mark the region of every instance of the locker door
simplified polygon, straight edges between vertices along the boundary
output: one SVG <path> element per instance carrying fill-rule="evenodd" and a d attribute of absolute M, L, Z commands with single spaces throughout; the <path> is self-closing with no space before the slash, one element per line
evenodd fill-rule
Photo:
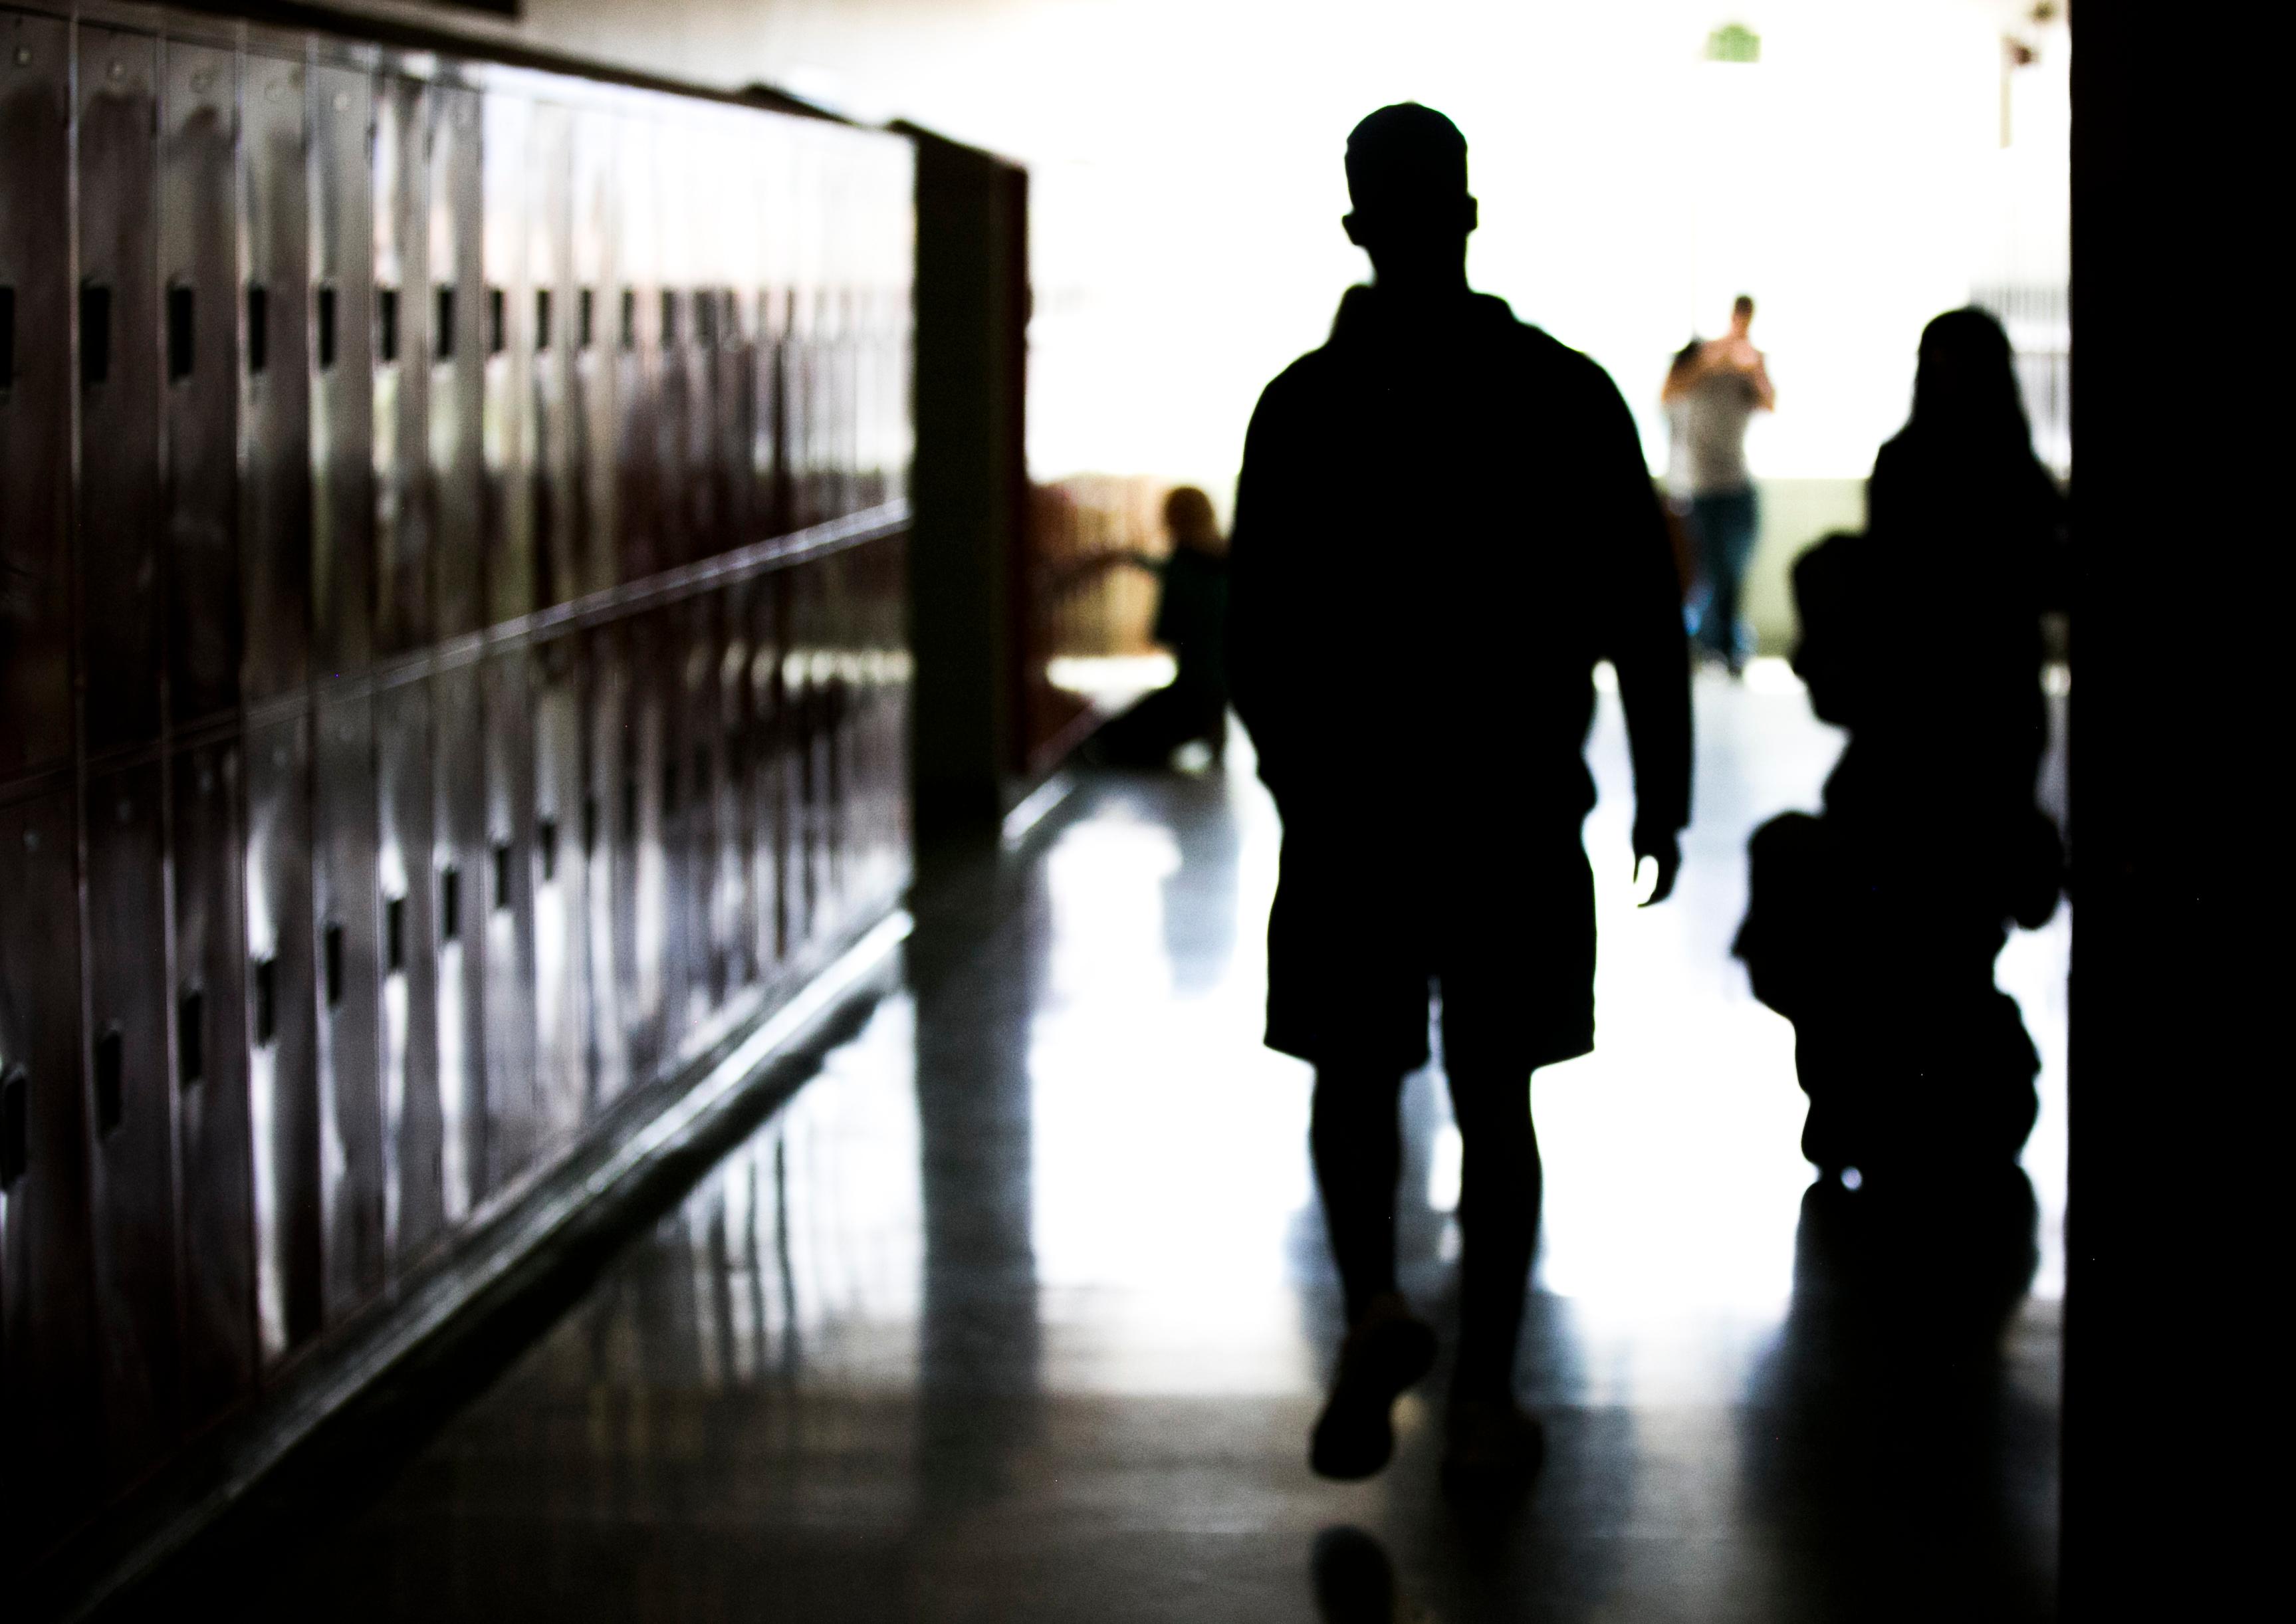
<path fill-rule="evenodd" d="M 718 673 L 718 711 L 723 774 L 718 931 L 729 988 L 747 985 L 758 978 L 762 966 L 756 954 L 755 841 L 757 826 L 756 773 L 750 760 L 754 731 L 750 713 L 754 619 L 751 604 L 758 584 L 755 580 L 732 583 L 721 595 L 725 645 Z"/>
<path fill-rule="evenodd" d="M 530 426 L 535 605 L 545 606 L 562 602 L 579 593 L 580 524 L 571 433 L 571 362 L 581 316 L 572 281 L 572 118 L 563 106 L 535 104 L 528 134 L 526 267 L 532 286 L 533 354 L 527 412 Z"/>
<path fill-rule="evenodd" d="M 94 1371 L 94 1264 L 88 1223 L 87 1163 L 80 1054 L 80 965 L 73 798 L 69 790 L 0 806 L 0 1423 L 10 1442 L 0 1461 L 0 1551 L 20 1558 L 45 1548 L 93 1504 L 104 1451 Z M 63 30 L 17 29 L 0 20 L 0 46 L 49 52 L 60 79 Z"/>
<path fill-rule="evenodd" d="M 624 251 L 615 227 L 616 139 L 622 121 L 599 111 L 577 113 L 572 139 L 571 259 L 574 307 L 570 366 L 569 456 L 574 477 L 576 578 L 572 588 L 577 596 L 596 592 L 615 584 L 618 480 L 614 447 L 620 276 Z"/>
<path fill-rule="evenodd" d="M 383 1247 L 394 1272 L 421 1256 L 437 1238 L 443 1224 L 441 1112 L 439 1068 L 439 1005 L 433 901 L 434 808 L 429 683 L 419 678 L 391 685 L 375 698 L 375 754 L 379 824 L 381 996 L 380 1037 Z"/>
<path fill-rule="evenodd" d="M 660 292 L 656 220 L 660 200 L 654 183 L 656 128 L 650 120 L 625 115 L 616 119 L 613 239 L 618 257 L 612 323 L 614 395 L 615 578 L 625 582 L 643 578 L 660 570 L 667 559 L 660 514 L 662 469 L 660 450 Z"/>
<path fill-rule="evenodd" d="M 534 889 L 535 857 L 534 723 L 527 654 L 513 652 L 483 660 L 480 669 L 488 860 L 481 888 L 483 913 L 479 921 L 484 954 L 486 1162 L 484 1189 L 490 1193 L 525 1170 L 533 1161 L 542 1133 L 536 1071 Z"/>
<path fill-rule="evenodd" d="M 541 1113 L 540 1143 L 554 1147 L 565 1144 L 582 1123 L 589 1091 L 583 973 L 587 959 L 582 824 L 585 795 L 578 636 L 571 634 L 543 643 L 536 651 L 533 665 L 536 814 L 533 885 L 536 980 L 537 1083 Z"/>
<path fill-rule="evenodd" d="M 160 298 L 157 284 L 157 42 L 150 37 L 84 27 L 79 35 L 78 172 L 80 287 L 78 292 L 82 452 L 78 533 L 84 730 L 86 749 L 96 755 L 155 741 L 160 727 Z"/>
<path fill-rule="evenodd" d="M 168 1007 L 169 976 L 160 767 L 151 763 L 90 779 L 85 809 L 86 928 L 89 1026 L 85 1043 L 89 1118 L 94 1131 L 90 1193 L 94 1219 L 99 1364 L 105 1401 L 111 1481 L 122 1486 L 157 1462 L 177 1436 L 180 1360 L 173 1065 Z"/>
<path fill-rule="evenodd" d="M 633 1081 L 650 1081 L 665 1052 L 672 953 L 671 849 L 668 837 L 676 785 L 668 698 L 675 686 L 664 676 L 673 646 L 666 611 L 633 619 L 624 628 L 629 711 L 624 739 L 622 790 L 616 817 L 627 860 L 619 882 L 627 894 L 617 898 L 618 937 L 627 948 L 622 957 L 624 1028 L 628 1036 Z"/>
<path fill-rule="evenodd" d="M 677 607 L 681 627 L 678 707 L 682 780 L 680 841 L 685 853 L 682 923 L 685 958 L 685 996 L 676 1021 L 678 1037 L 718 1005 L 724 993 L 724 978 L 712 918 L 717 883 L 718 784 L 722 775 L 718 757 L 718 603 L 714 596 L 703 594 Z"/>
<path fill-rule="evenodd" d="M 160 227 L 167 450 L 166 641 L 170 715 L 179 728 L 226 716 L 237 706 L 242 650 L 237 551 L 237 439 L 239 324 L 234 140 L 236 65 L 231 52 L 170 44 L 167 53 Z"/>
<path fill-rule="evenodd" d="M 70 513 L 72 292 L 69 258 L 55 250 L 70 231 L 68 24 L 45 18 L 4 17 L 0 22 L 0 779 L 66 762 L 72 748 Z"/>
<path fill-rule="evenodd" d="M 750 637 L 748 667 L 747 737 L 752 824 L 750 845 L 752 955 L 761 974 L 772 976 L 780 967 L 786 947 L 783 891 L 787 831 L 785 764 L 780 699 L 779 577 L 768 574 L 752 581 L 748 608 Z"/>
<path fill-rule="evenodd" d="M 250 53 L 242 59 L 240 194 L 243 252 L 240 297 L 240 561 L 246 646 L 243 669 L 247 699 L 252 705 L 296 692 L 308 675 L 312 579 L 309 418 L 310 381 L 309 218 L 306 161 L 304 68 L 297 62 Z"/>
<path fill-rule="evenodd" d="M 692 458 L 696 327 L 692 183 L 696 160 L 691 133 L 675 115 L 656 126 L 651 188 L 656 199 L 653 220 L 657 246 L 658 359 L 655 406 L 660 567 L 682 564 L 702 555 L 704 548 L 695 534 L 697 472 Z"/>
<path fill-rule="evenodd" d="M 482 257 L 484 283 L 482 413 L 484 572 L 488 621 L 500 621 L 525 614 L 534 606 L 532 484 L 533 452 L 529 400 L 536 314 L 528 266 L 530 105 L 514 95 L 495 91 L 481 102 Z"/>
<path fill-rule="evenodd" d="M 374 483 L 375 647 L 387 655 L 419 647 L 429 640 L 431 537 L 427 415 L 436 308 L 430 279 L 428 149 L 431 118 L 429 87 L 415 80 L 386 77 L 378 81 L 374 100 L 373 264 L 373 476 Z"/>
<path fill-rule="evenodd" d="M 584 635 L 586 646 L 579 666 L 585 747 L 581 849 L 585 865 L 585 1006 L 590 1047 L 591 1113 L 626 1092 L 631 1081 L 627 972 L 634 923 L 632 871 L 635 849 L 619 812 L 628 750 L 630 702 L 623 626 L 611 624 Z"/>
<path fill-rule="evenodd" d="M 433 504 L 432 636 L 442 638 L 468 635 L 485 624 L 482 428 L 488 312 L 482 264 L 480 98 L 471 90 L 441 86 L 430 93 L 427 250 L 430 277 L 428 408 L 429 473 Z"/>
<path fill-rule="evenodd" d="M 266 1361 L 274 1360 L 316 1331 L 321 1315 L 321 1221 L 318 1092 L 315 1081 L 316 1057 L 308 723 L 302 716 L 250 722 L 247 742 L 245 902 L 246 999 L 243 1018 L 248 1046 L 258 1335 Z"/>
<path fill-rule="evenodd" d="M 326 1308 L 330 1320 L 344 1316 L 381 1289 L 385 1275 L 377 814 L 373 700 L 353 690 L 338 694 L 322 685 L 316 710 L 314 903 L 317 931 L 320 1141 Z M 374 648 L 375 545 L 373 231 L 375 209 L 369 148 L 375 118 L 371 78 L 353 70 L 322 66 L 310 69 L 312 212 L 311 395 L 313 655 L 325 678 L 366 671 Z"/>
<path fill-rule="evenodd" d="M 185 1421 L 193 1426 L 226 1409 L 251 1390 L 258 1365 L 250 1146 L 247 1029 L 245 1025 L 239 826 L 242 773 L 240 745 L 234 740 L 180 752 L 171 764 L 175 1044 L 182 1196 Z"/>
<path fill-rule="evenodd" d="M 472 661 L 440 669 L 430 681 L 435 816 L 430 889 L 435 926 L 422 941 L 436 956 L 440 1214 L 450 1231 L 466 1218 L 482 1193 L 486 1161 L 486 1070 L 488 1044 L 486 997 L 485 889 L 489 880 L 483 707 L 478 665 Z"/>

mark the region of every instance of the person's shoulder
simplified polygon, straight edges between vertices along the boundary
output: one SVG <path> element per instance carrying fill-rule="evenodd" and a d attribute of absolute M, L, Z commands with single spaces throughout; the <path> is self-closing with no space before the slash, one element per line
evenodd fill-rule
<path fill-rule="evenodd" d="M 1563 385 L 1608 391 L 1614 387 L 1609 373 L 1594 357 L 1562 341 L 1542 327 L 1516 316 L 1502 299 L 1491 299 L 1505 316 L 1505 326 L 1517 364 L 1536 366 Z"/>

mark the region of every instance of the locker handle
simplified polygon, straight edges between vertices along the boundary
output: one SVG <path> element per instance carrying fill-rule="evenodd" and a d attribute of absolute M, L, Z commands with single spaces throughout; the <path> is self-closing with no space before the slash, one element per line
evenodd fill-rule
<path fill-rule="evenodd" d="M 0 284 L 0 393 L 12 388 L 16 372 L 15 308 L 17 293 L 12 285 Z"/>
<path fill-rule="evenodd" d="M 170 285 L 167 292 L 167 324 L 168 373 L 170 382 L 180 381 L 193 374 L 195 357 L 195 298 L 193 287 L 180 283 Z"/>
<path fill-rule="evenodd" d="M 118 1023 L 108 1023 L 98 1035 L 94 1053 L 94 1085 L 97 1128 L 100 1136 L 108 1136 L 120 1127 L 124 1107 L 124 1038 Z"/>
<path fill-rule="evenodd" d="M 267 289 L 262 283 L 250 283 L 246 291 L 246 349 L 248 371 L 250 375 L 259 375 L 267 371 Z"/>
<path fill-rule="evenodd" d="M 512 888 L 513 874 L 511 846 L 506 842 L 498 842 L 493 848 L 495 893 L 495 906 L 499 911 L 508 911 L 512 906 Z"/>
<path fill-rule="evenodd" d="M 13 1065 L 0 1073 L 0 1190 L 12 1186 L 27 1171 L 29 1161 L 29 1076 L 22 1065 Z"/>
<path fill-rule="evenodd" d="M 587 352 L 594 345 L 594 291 L 586 287 L 578 291 L 577 319 L 577 346 L 580 349 Z"/>
<path fill-rule="evenodd" d="M 336 358 L 336 291 L 332 285 L 323 283 L 316 289 L 316 311 L 317 368 L 323 373 L 333 369 Z"/>
<path fill-rule="evenodd" d="M 385 286 L 377 289 L 376 309 L 376 332 L 377 357 L 380 364 L 390 365 L 398 362 L 399 350 L 399 297 L 398 288 Z"/>
<path fill-rule="evenodd" d="M 186 988 L 179 997 L 177 1045 L 180 1087 L 189 1089 L 204 1080 L 204 997 L 201 988 Z"/>
<path fill-rule="evenodd" d="M 435 290 L 434 342 L 434 357 L 439 360 L 450 359 L 455 356 L 456 337 L 455 324 L 456 291 L 451 286 L 440 286 Z"/>
<path fill-rule="evenodd" d="M 342 924 L 332 921 L 324 928 L 323 934 L 324 970 L 326 1002 L 330 1007 L 339 1006 L 342 1001 L 344 975 L 344 933 Z"/>
<path fill-rule="evenodd" d="M 106 284 L 91 282 L 84 283 L 80 291 L 81 380 L 84 386 L 99 386 L 108 381 L 111 340 L 111 289 Z"/>
<path fill-rule="evenodd" d="M 537 351 L 547 351 L 553 345 L 553 296 L 550 289 L 537 289 L 535 299 L 535 321 L 536 326 L 535 347 Z"/>
<path fill-rule="evenodd" d="M 494 356 L 503 353 L 507 344 L 505 292 L 499 286 L 488 289 L 488 353 Z"/>
<path fill-rule="evenodd" d="M 660 343 L 666 349 L 677 343 L 677 295 L 674 291 L 664 289 L 660 294 Z"/>
<path fill-rule="evenodd" d="M 546 882 L 554 881 L 556 876 L 558 834 L 558 825 L 555 818 L 545 817 L 538 822 L 537 833 L 543 879 Z"/>
<path fill-rule="evenodd" d="M 442 942 L 457 941 L 460 937 L 460 875 L 458 867 L 449 865 L 440 871 L 440 936 Z"/>
<path fill-rule="evenodd" d="M 387 898 L 385 904 L 385 941 L 387 971 L 391 973 L 399 973 L 406 968 L 405 933 L 406 897 L 398 896 Z"/>
<path fill-rule="evenodd" d="M 253 980 L 254 1010 L 254 1040 L 258 1047 L 268 1046 L 276 1037 L 276 962 L 275 956 L 266 956 L 255 963 Z"/>
<path fill-rule="evenodd" d="M 597 841 L 599 817 L 599 807 L 597 796 L 594 792 L 586 795 L 583 805 L 581 832 L 583 850 L 586 857 L 594 854 Z"/>
<path fill-rule="evenodd" d="M 619 347 L 625 350 L 635 350 L 637 340 L 636 325 L 637 295 L 635 289 L 624 288 L 620 296 Z"/>

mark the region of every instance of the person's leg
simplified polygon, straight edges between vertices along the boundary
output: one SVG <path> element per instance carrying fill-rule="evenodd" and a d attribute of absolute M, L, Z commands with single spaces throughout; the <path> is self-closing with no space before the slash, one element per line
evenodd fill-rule
<path fill-rule="evenodd" d="M 1745 652 L 1741 619 L 1744 579 L 1758 534 L 1758 513 L 1755 496 L 1751 488 L 1724 497 L 1716 526 L 1718 531 L 1714 614 L 1716 644 L 1734 673 L 1742 667 Z"/>
<path fill-rule="evenodd" d="M 1451 1095 L 1464 1148 L 1458 1219 L 1462 1234 L 1460 1349 L 1453 1388 L 1455 1398 L 1511 1405 L 1515 1359 L 1543 1194 L 1543 1169 L 1529 1103 L 1529 1077 L 1520 1070 L 1465 1055 L 1447 1057 Z"/>
<path fill-rule="evenodd" d="M 1362 1323 L 1376 1301 L 1396 1292 L 1395 1196 L 1401 1160 L 1399 1118 L 1401 1077 L 1378 1070 L 1326 1066 L 1317 1069 L 1311 1105 L 1310 1147 L 1332 1250 L 1341 1279 L 1349 1325 Z"/>
<path fill-rule="evenodd" d="M 1717 642 L 1721 526 L 1716 498 L 1709 496 L 1693 496 L 1686 514 L 1695 563 L 1695 578 L 1690 596 L 1693 639 L 1695 647 L 1718 652 L 1722 645 Z"/>

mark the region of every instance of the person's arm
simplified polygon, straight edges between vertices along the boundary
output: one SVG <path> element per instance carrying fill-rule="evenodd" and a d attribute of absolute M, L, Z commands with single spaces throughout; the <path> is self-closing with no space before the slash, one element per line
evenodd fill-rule
<path fill-rule="evenodd" d="M 1254 409 L 1238 481 L 1228 554 L 1228 606 L 1226 619 L 1226 663 L 1231 702 L 1252 740 L 1262 779 L 1275 789 L 1281 780 L 1293 729 L 1287 685 L 1296 677 L 1297 663 L 1287 660 L 1283 644 L 1292 618 L 1283 612 L 1287 546 L 1285 439 L 1276 385 L 1271 385 Z"/>
<path fill-rule="evenodd" d="M 1589 415 L 1588 473 L 1594 483 L 1584 543 L 1597 553 L 1596 590 L 1603 598 L 1602 648 L 1615 668 L 1628 727 L 1636 798 L 1633 839 L 1637 871 L 1644 857 L 1655 862 L 1657 874 L 1649 902 L 1661 901 L 1671 892 L 1680 864 L 1678 834 L 1689 821 L 1693 728 L 1689 662 L 1672 549 L 1631 414 L 1609 378 L 1589 364 L 1597 397 Z"/>
<path fill-rule="evenodd" d="M 1767 357 L 1759 350 L 1754 352 L 1753 365 L 1746 374 L 1755 392 L 1756 403 L 1760 409 L 1775 412 L 1776 400 L 1775 390 L 1767 371 Z"/>

